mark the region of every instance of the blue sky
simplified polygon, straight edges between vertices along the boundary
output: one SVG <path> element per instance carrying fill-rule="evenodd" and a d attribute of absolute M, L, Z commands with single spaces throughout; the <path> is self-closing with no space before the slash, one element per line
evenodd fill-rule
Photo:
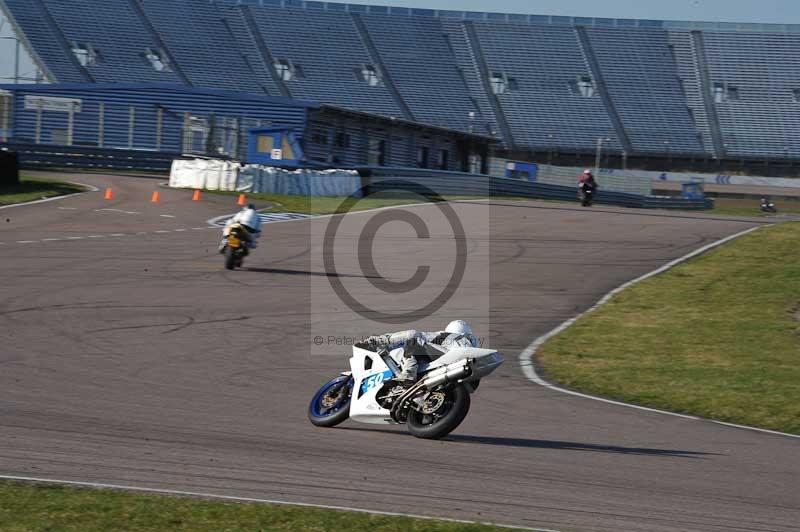
<path fill-rule="evenodd" d="M 490 2 L 485 0 L 349 0 L 350 3 L 443 9 L 577 16 L 673 20 L 690 20 L 743 22 L 800 23 L 800 1 L 794 0 L 600 0 L 494 0 Z"/>

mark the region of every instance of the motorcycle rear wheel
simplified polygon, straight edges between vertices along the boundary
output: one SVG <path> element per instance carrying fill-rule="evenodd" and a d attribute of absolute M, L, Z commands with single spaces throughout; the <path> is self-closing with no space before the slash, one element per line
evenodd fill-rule
<path fill-rule="evenodd" d="M 313 425 L 321 427 L 333 427 L 345 421 L 349 416 L 353 380 L 351 376 L 340 376 L 326 383 L 319 389 L 310 402 L 308 410 L 308 418 Z M 330 392 L 335 393 L 333 397 Z"/>
<path fill-rule="evenodd" d="M 471 404 L 470 395 L 463 385 L 457 385 L 447 390 L 444 402 L 440 408 L 432 414 L 424 414 L 413 409 L 409 411 L 407 425 L 409 432 L 416 437 L 426 439 L 440 439 L 446 436 L 461 424 L 468 413 Z"/>
<path fill-rule="evenodd" d="M 236 253 L 234 249 L 230 247 L 226 246 L 224 252 L 224 260 L 225 268 L 229 270 L 234 270 L 236 263 Z"/>

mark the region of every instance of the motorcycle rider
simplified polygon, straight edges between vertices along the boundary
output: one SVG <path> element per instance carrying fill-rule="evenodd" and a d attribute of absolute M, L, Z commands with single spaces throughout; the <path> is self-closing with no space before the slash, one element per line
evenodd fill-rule
<path fill-rule="evenodd" d="M 227 243 L 227 238 L 233 225 L 240 224 L 245 230 L 243 235 L 246 245 L 246 250 L 255 249 L 261 233 L 261 219 L 253 204 L 247 204 L 244 208 L 227 221 L 219 248 L 219 252 L 222 254 Z"/>
<path fill-rule="evenodd" d="M 585 194 L 587 193 L 594 194 L 597 189 L 597 183 L 590 169 L 586 169 L 580 177 L 578 186 L 579 196 L 584 206 L 586 206 L 588 202 L 586 201 Z"/>
<path fill-rule="evenodd" d="M 479 347 L 479 341 L 474 335 L 471 326 L 464 320 L 454 320 L 449 323 L 443 331 L 429 332 L 410 330 L 369 337 L 355 345 L 384 355 L 396 348 L 403 347 L 404 351 L 401 361 L 401 371 L 393 380 L 405 385 L 413 384 L 417 379 L 418 362 L 417 357 L 421 355 L 430 355 L 430 352 L 425 350 L 425 345 L 429 343 L 441 347 L 442 353 L 457 347 Z"/>
<path fill-rule="evenodd" d="M 770 201 L 766 198 L 762 198 L 761 201 L 761 211 L 764 212 L 768 212 L 773 213 L 777 212 L 777 210 L 774 203 Z"/>

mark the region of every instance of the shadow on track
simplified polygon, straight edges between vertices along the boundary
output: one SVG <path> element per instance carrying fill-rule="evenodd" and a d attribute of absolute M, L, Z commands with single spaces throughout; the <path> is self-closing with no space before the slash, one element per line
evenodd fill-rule
<path fill-rule="evenodd" d="M 712 453 L 666 449 L 615 446 L 563 441 L 516 438 L 463 435 L 449 435 L 443 441 L 457 443 L 529 448 L 608 453 L 641 456 L 654 456 L 680 458 L 701 459 L 705 456 L 721 456 L 721 453 Z M 375 432 L 413 437 L 408 433 L 395 430 L 386 430 L 370 428 L 350 427 L 339 427 L 338 430 L 345 430 Z"/>
<path fill-rule="evenodd" d="M 268 273 L 289 275 L 304 276 L 332 277 L 341 278 L 384 279 L 380 276 L 371 276 L 351 274 L 347 274 L 298 270 L 275 268 L 249 267 L 245 266 L 241 271 L 246 271 L 262 273 Z"/>

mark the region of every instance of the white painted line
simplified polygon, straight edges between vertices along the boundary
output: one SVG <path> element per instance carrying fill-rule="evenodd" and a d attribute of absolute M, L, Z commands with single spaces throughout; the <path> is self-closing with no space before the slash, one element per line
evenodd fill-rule
<path fill-rule="evenodd" d="M 136 235 L 144 235 L 149 234 L 148 232 L 144 231 L 139 231 L 141 232 L 137 232 Z"/>
<path fill-rule="evenodd" d="M 65 183 L 82 186 L 88 189 L 82 192 L 77 192 L 64 195 L 41 199 L 28 202 L 13 204 L 10 205 L 0 206 L 0 210 L 19 207 L 26 206 L 65 199 L 92 192 L 97 192 L 99 189 L 91 185 L 69 181 Z"/>
<path fill-rule="evenodd" d="M 386 516 L 405 517 L 435 521 L 442 521 L 467 524 L 482 524 L 518 530 L 527 530 L 537 532 L 560 532 L 556 530 L 526 527 L 511 525 L 502 525 L 493 523 L 472 521 L 448 518 L 441 518 L 422 515 L 364 509 L 352 507 L 295 502 L 279 500 L 232 496 L 207 493 L 163 489 L 101 483 L 72 481 L 9 475 L 0 475 L 0 479 L 79 486 L 94 488 L 124 490 L 129 491 L 170 495 L 196 497 L 244 502 L 260 503 L 346 511 Z"/>
<path fill-rule="evenodd" d="M 776 431 L 706 419 L 696 416 L 685 415 L 597 397 L 562 388 L 543 379 L 537 374 L 533 361 L 533 357 L 540 347 L 551 338 L 564 331 L 582 317 L 598 309 L 612 299 L 615 295 L 640 282 L 665 272 L 670 269 L 710 250 L 761 228 L 761 226 L 745 230 L 702 247 L 655 270 L 623 284 L 608 293 L 594 305 L 584 312 L 568 320 L 544 335 L 536 339 L 520 353 L 519 358 L 520 367 L 525 377 L 534 383 L 552 390 L 575 396 L 611 404 L 693 420 L 708 421 L 719 424 L 737 428 L 800 439 L 800 435 L 784 433 Z"/>
<path fill-rule="evenodd" d="M 172 215 L 162 214 L 158 216 L 161 216 L 159 217 L 170 218 L 174 218 L 176 217 Z"/>
<path fill-rule="evenodd" d="M 36 243 L 40 241 L 24 240 L 19 240 L 21 241 L 16 241 L 16 243 L 23 244 L 27 244 Z"/>
<path fill-rule="evenodd" d="M 85 237 L 79 236 L 69 236 L 71 237 L 66 237 L 67 240 L 80 240 L 84 238 Z"/>
<path fill-rule="evenodd" d="M 104 235 L 89 235 L 88 238 L 103 238 L 106 236 Z"/>
<path fill-rule="evenodd" d="M 141 214 L 140 212 L 130 211 L 124 211 L 126 215 L 127 214 L 134 215 Z"/>
<path fill-rule="evenodd" d="M 59 206 L 58 209 L 61 210 L 77 210 L 77 208 L 73 207 L 67 207 Z"/>
<path fill-rule="evenodd" d="M 194 227 L 190 229 L 196 231 L 200 230 L 202 230 L 211 229 L 208 227 Z"/>
<path fill-rule="evenodd" d="M 178 229 L 174 229 L 175 232 L 183 232 L 188 230 L 184 228 L 180 228 Z"/>
<path fill-rule="evenodd" d="M 166 230 L 157 230 L 153 232 L 156 233 L 167 233 L 171 231 Z"/>
<path fill-rule="evenodd" d="M 42 242 L 46 242 L 59 241 L 64 240 L 60 238 L 46 238 L 41 240 Z"/>
<path fill-rule="evenodd" d="M 716 424 L 742 429 L 754 431 L 763 432 L 776 435 L 789 437 L 796 438 L 800 438 L 800 435 L 791 434 L 765 429 L 758 428 L 749 426 L 726 422 L 715 420 L 707 420 Z"/>
<path fill-rule="evenodd" d="M 109 235 L 112 237 L 119 237 L 126 236 L 126 234 L 122 233 L 116 233 Z"/>

